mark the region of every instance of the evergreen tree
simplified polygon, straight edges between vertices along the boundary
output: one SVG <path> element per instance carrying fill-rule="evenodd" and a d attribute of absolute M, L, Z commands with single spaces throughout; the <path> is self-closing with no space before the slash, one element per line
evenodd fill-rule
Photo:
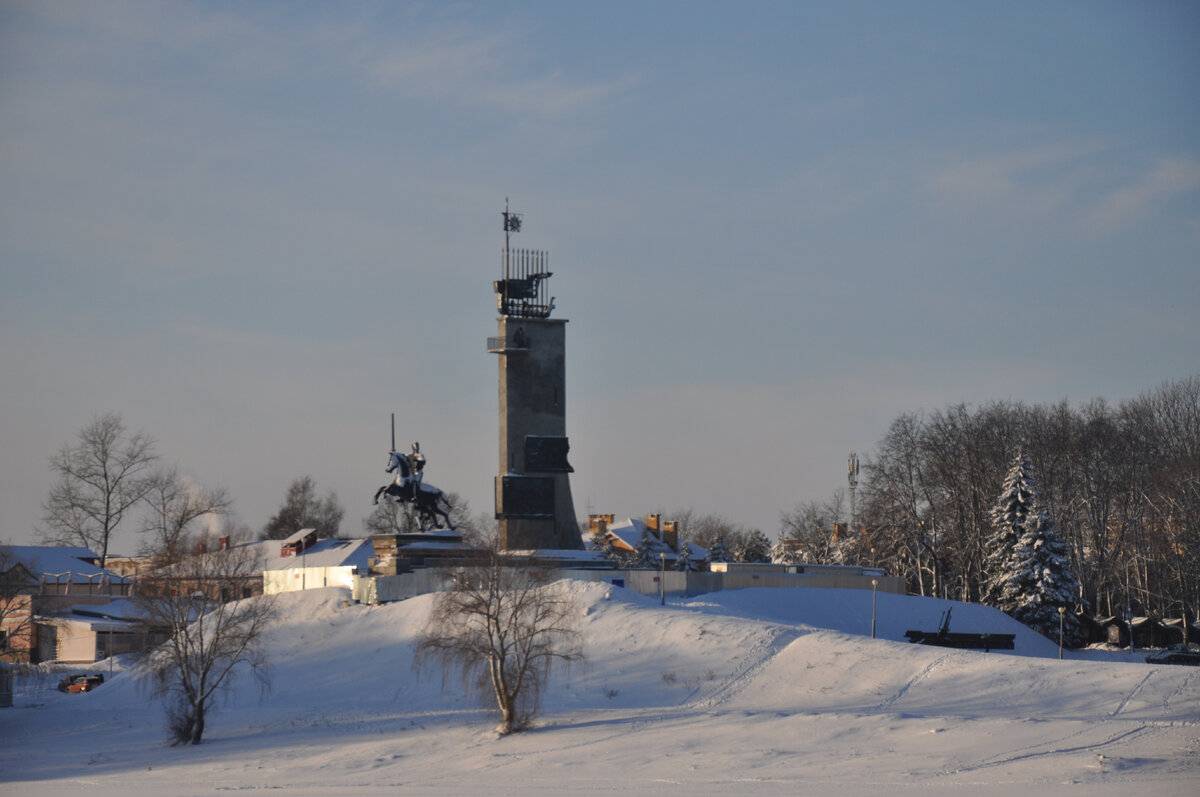
<path fill-rule="evenodd" d="M 643 532 L 642 538 L 635 550 L 637 567 L 656 569 L 660 567 L 659 545 L 657 538 L 648 530 Z"/>
<path fill-rule="evenodd" d="M 748 536 L 743 544 L 737 550 L 735 555 L 738 562 L 755 563 L 771 562 L 771 545 L 769 540 L 761 531 L 755 530 Z"/>
<path fill-rule="evenodd" d="M 617 548 L 613 536 L 607 533 L 601 543 L 600 549 L 607 560 L 613 563 L 618 567 L 625 567 L 629 566 L 629 559 L 631 555 L 629 553 Z"/>
<path fill-rule="evenodd" d="M 675 569 L 686 572 L 696 570 L 696 565 L 692 558 L 692 551 L 690 546 L 686 540 L 680 542 L 675 563 Z"/>
<path fill-rule="evenodd" d="M 1011 465 L 1003 483 L 1001 495 L 991 512 L 992 530 L 987 542 L 987 556 L 984 566 L 981 599 L 983 603 L 1007 610 L 1001 603 L 1000 594 L 1009 575 L 1009 563 L 1016 545 L 1026 532 L 1029 519 L 1038 496 L 1029 460 L 1019 451 Z"/>
<path fill-rule="evenodd" d="M 1058 640 L 1060 617 L 1059 607 L 1064 608 L 1061 619 L 1065 644 L 1073 647 L 1083 643 L 1084 637 L 1074 610 L 1079 585 L 1071 565 L 1069 548 L 1059 535 L 1056 525 L 1048 515 L 1036 508 L 1028 516 L 1025 532 L 1015 544 L 1009 562 L 1007 576 L 1001 581 L 999 598 L 1001 607 L 1014 618 L 1053 640 Z"/>
<path fill-rule="evenodd" d="M 706 559 L 708 563 L 717 562 L 726 562 L 730 559 L 723 535 L 719 535 L 709 548 Z"/>

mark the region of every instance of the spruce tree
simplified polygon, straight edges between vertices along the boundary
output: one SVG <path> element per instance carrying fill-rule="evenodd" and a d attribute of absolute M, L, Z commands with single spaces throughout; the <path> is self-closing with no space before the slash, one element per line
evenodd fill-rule
<path fill-rule="evenodd" d="M 643 532 L 642 538 L 635 550 L 638 567 L 645 568 L 658 569 L 661 563 L 658 548 L 659 548 L 658 539 L 648 530 Z"/>
<path fill-rule="evenodd" d="M 1029 461 L 1022 453 L 1018 452 L 1003 482 L 1002 493 L 991 513 L 992 532 L 987 541 L 987 551 L 982 582 L 981 603 L 1007 610 L 999 601 L 1002 587 L 1009 574 L 1009 562 L 1017 542 L 1025 534 L 1029 517 L 1038 496 Z"/>
<path fill-rule="evenodd" d="M 771 548 L 771 543 L 761 531 L 755 530 L 749 535 L 745 541 L 738 549 L 735 554 L 737 561 L 748 563 L 763 563 L 770 562 L 771 558 L 770 552 Z"/>
<path fill-rule="evenodd" d="M 725 562 L 729 561 L 729 554 L 723 536 L 718 536 L 708 550 L 707 559 L 708 563 L 717 562 Z"/>
<path fill-rule="evenodd" d="M 1085 640 L 1074 609 L 1079 586 L 1071 564 L 1069 547 L 1060 537 L 1056 525 L 1049 516 L 1035 507 L 1027 519 L 1025 532 L 1016 543 L 1010 556 L 1007 575 L 1000 584 L 999 600 L 1002 608 L 1014 618 L 1052 640 L 1058 640 L 1061 607 L 1066 610 L 1061 615 L 1064 643 L 1074 648 Z"/>
<path fill-rule="evenodd" d="M 692 559 L 692 551 L 688 541 L 684 540 L 680 542 L 677 554 L 677 558 L 674 566 L 676 570 L 687 572 L 692 571 L 696 569 L 695 563 Z"/>

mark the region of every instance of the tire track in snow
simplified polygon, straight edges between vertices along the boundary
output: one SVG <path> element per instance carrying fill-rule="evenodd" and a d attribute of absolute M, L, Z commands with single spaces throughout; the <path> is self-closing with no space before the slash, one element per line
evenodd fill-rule
<path fill-rule="evenodd" d="M 1146 731 L 1148 727 L 1140 724 L 1137 726 L 1092 743 L 1086 743 L 1070 747 L 1055 747 L 1043 750 L 1017 751 L 989 761 L 958 767 L 939 773 L 941 775 L 951 775 L 973 772 L 1019 762 L 1048 757 L 1098 751 L 1118 742 L 1129 739 Z M 1058 742 L 1077 736 L 1087 731 L 1080 731 L 1065 737 Z"/>
<path fill-rule="evenodd" d="M 802 634 L 798 630 L 772 627 L 767 637 L 757 641 L 735 666 L 734 671 L 723 679 L 719 684 L 709 690 L 699 686 L 680 704 L 692 709 L 710 710 L 726 703 L 750 685 L 756 676 L 783 650 Z"/>
<path fill-rule="evenodd" d="M 1115 718 L 1144 687 L 1154 674 L 1153 670 L 1142 678 L 1125 697 L 1120 703 L 1105 719 L 1107 720 Z"/>
<path fill-rule="evenodd" d="M 1189 672 L 1179 686 L 1163 698 L 1163 712 L 1164 720 L 1170 712 L 1172 699 L 1189 693 L 1191 685 L 1196 676 L 1195 672 Z"/>
<path fill-rule="evenodd" d="M 1098 752 L 1114 744 L 1140 735 L 1161 733 L 1161 725 L 1175 725 L 1168 717 L 1171 699 L 1185 692 L 1196 675 L 1189 673 L 1181 685 L 1163 697 L 1162 716 L 1157 720 L 1144 721 L 1136 720 L 1126 720 L 1118 716 L 1145 687 L 1156 672 L 1152 671 L 1143 677 L 1126 695 L 1114 710 L 1100 719 L 1099 726 L 1084 727 L 1055 741 L 1016 749 L 989 761 L 948 771 L 941 774 L 953 774 L 973 771 L 1041 758 L 1085 752 Z M 1066 742 L 1076 739 L 1110 723 L 1119 724 L 1123 729 L 1095 742 L 1063 746 Z M 1039 749 L 1046 744 L 1056 745 L 1048 749 Z"/>
<path fill-rule="evenodd" d="M 933 671 L 941 666 L 949 659 L 949 655 L 944 655 L 927 664 L 924 668 L 911 678 L 892 695 L 873 708 L 874 711 L 885 711 L 902 698 L 916 685 L 927 678 Z"/>

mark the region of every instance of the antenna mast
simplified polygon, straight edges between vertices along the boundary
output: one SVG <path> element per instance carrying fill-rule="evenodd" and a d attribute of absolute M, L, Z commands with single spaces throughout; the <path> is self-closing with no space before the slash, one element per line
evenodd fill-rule
<path fill-rule="evenodd" d="M 858 483 L 859 467 L 859 462 L 856 452 L 850 452 L 848 460 L 848 479 L 850 495 L 850 533 L 853 534 L 855 529 L 855 491 Z"/>

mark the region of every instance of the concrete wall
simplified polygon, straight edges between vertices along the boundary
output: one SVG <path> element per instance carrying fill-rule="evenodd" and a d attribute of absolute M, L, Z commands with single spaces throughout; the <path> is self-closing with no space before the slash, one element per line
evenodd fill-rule
<path fill-rule="evenodd" d="M 336 566 L 334 567 L 312 567 L 265 571 L 263 573 L 263 590 L 265 594 L 274 594 L 284 592 L 325 587 L 339 587 L 354 588 L 354 574 L 358 568 L 351 566 Z"/>
<path fill-rule="evenodd" d="M 724 590 L 756 587 L 795 588 L 872 589 L 872 577 L 853 574 L 803 574 L 771 573 L 758 575 L 749 573 L 732 574 L 668 571 L 663 575 L 666 596 L 676 599 Z M 380 603 L 404 599 L 450 588 L 450 570 L 432 568 L 394 576 L 369 577 L 359 576 L 354 577 L 353 599 L 365 604 Z M 599 583 L 617 584 L 641 594 L 655 596 L 660 594 L 660 572 L 648 570 L 553 570 L 555 578 L 566 578 Z M 907 594 L 904 579 L 898 576 L 875 576 L 878 591 L 900 595 Z"/>
<path fill-rule="evenodd" d="M 451 586 L 450 576 L 453 571 L 449 569 L 431 568 L 397 575 L 372 577 L 358 575 L 353 578 L 352 595 L 355 601 L 365 604 L 374 604 L 402 600 L 420 595 L 444 590 Z"/>

